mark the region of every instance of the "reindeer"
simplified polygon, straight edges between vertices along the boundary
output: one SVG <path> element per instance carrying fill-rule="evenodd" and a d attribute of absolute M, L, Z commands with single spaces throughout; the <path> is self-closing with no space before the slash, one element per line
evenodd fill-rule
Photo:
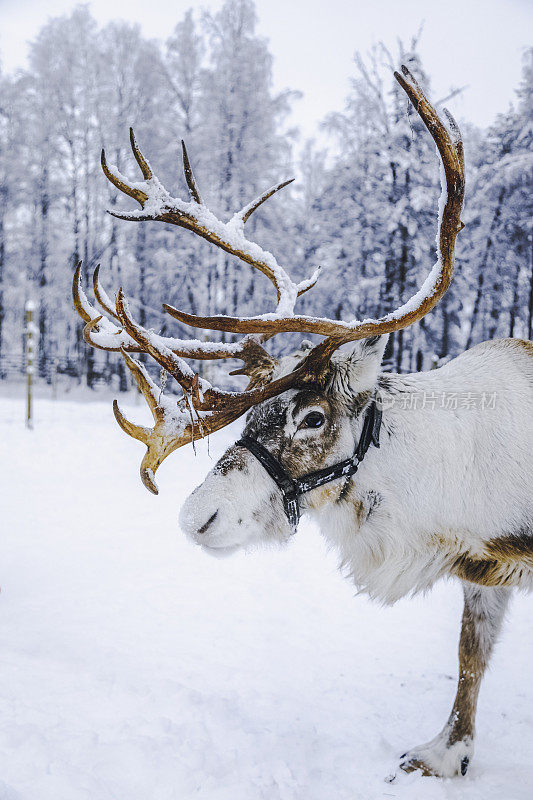
<path fill-rule="evenodd" d="M 387 335 L 415 323 L 434 308 L 450 284 L 464 192 L 463 148 L 459 129 L 447 110 L 445 125 L 405 66 L 395 76 L 435 141 L 442 164 L 443 191 L 439 207 L 438 261 L 418 292 L 401 307 L 381 319 L 345 322 L 294 314 L 295 300 L 314 285 L 319 274 L 295 284 L 272 255 L 244 237 L 244 225 L 252 213 L 288 181 L 273 187 L 224 223 L 216 218 L 203 204 L 184 144 L 183 159 L 190 201 L 172 198 L 153 173 L 130 131 L 132 151 L 145 180 L 132 184 L 102 158 L 103 171 L 116 188 L 138 201 L 142 209 L 128 213 L 110 212 L 123 220 L 159 220 L 186 228 L 261 271 L 273 284 L 279 298 L 275 312 L 252 317 L 194 316 L 167 305 L 163 308 L 178 321 L 197 328 L 245 334 L 237 343 L 210 343 L 164 337 L 137 324 L 120 289 L 113 304 L 101 284 L 97 268 L 93 278 L 94 294 L 105 314 L 99 314 L 82 289 L 81 263 L 73 279 L 74 304 L 85 322 L 84 337 L 94 348 L 120 351 L 154 416 L 153 429 L 127 421 L 115 401 L 114 414 L 123 431 L 147 445 L 140 473 L 145 486 L 156 494 L 155 471 L 175 449 L 218 430 L 248 412 L 243 435 L 226 452 L 182 508 L 180 520 L 184 532 L 208 553 L 225 554 L 261 541 L 289 542 L 304 511 L 316 520 L 324 537 L 339 550 L 341 561 L 358 589 L 386 604 L 431 587 L 440 577 L 453 576 L 463 582 L 464 608 L 459 648 L 459 681 L 452 711 L 442 731 L 431 741 L 408 751 L 399 759 L 402 770 L 445 777 L 466 773 L 473 749 L 477 695 L 514 586 L 531 589 L 533 581 L 533 343 L 516 338 L 482 343 L 434 371 L 408 375 L 380 374 Z M 221 391 L 196 375 L 184 359 L 241 359 L 249 384 L 244 392 Z M 275 359 L 263 346 L 275 333 L 300 332 L 324 337 L 318 344 L 305 344 L 289 357 Z M 184 392 L 178 402 L 163 394 L 134 353 L 146 353 L 177 380 Z M 459 392 L 479 400 L 477 408 L 446 403 L 448 395 Z"/>

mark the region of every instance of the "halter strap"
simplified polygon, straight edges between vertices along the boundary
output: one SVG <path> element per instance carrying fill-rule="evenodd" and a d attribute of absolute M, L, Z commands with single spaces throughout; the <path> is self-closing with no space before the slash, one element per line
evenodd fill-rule
<path fill-rule="evenodd" d="M 296 532 L 301 513 L 299 498 L 303 494 L 339 478 L 348 478 L 356 472 L 371 444 L 379 448 L 379 436 L 382 417 L 382 412 L 373 400 L 366 411 L 361 434 L 357 447 L 353 456 L 335 464 L 309 473 L 299 478 L 292 478 L 279 461 L 258 441 L 244 434 L 235 444 L 248 449 L 262 465 L 281 491 L 285 513 L 293 532 Z"/>

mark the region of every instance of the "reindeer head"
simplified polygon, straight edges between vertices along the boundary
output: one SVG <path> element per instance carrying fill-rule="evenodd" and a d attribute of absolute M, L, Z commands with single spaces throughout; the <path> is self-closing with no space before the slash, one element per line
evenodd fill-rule
<path fill-rule="evenodd" d="M 362 412 L 368 407 L 375 389 L 386 334 L 406 327 L 426 315 L 445 293 L 452 279 L 455 238 L 462 225 L 460 218 L 464 189 L 463 145 L 454 119 L 447 113 L 447 129 L 406 67 L 395 75 L 431 133 L 441 158 L 446 182 L 440 207 L 437 262 L 419 291 L 405 304 L 382 319 L 345 322 L 294 314 L 296 299 L 315 285 L 319 270 L 308 280 L 295 284 L 274 257 L 244 236 L 244 225 L 252 213 L 290 180 L 274 186 L 223 224 L 204 206 L 183 144 L 185 174 L 190 194 L 190 202 L 171 197 L 156 178 L 130 132 L 132 150 L 145 180 L 131 184 L 113 167 L 108 166 L 102 151 L 102 168 L 111 183 L 141 204 L 141 211 L 114 215 L 126 220 L 159 220 L 189 229 L 262 272 L 276 288 L 278 303 L 275 313 L 246 318 L 224 316 L 198 317 L 164 305 L 169 315 L 192 327 L 246 334 L 236 343 L 209 343 L 163 337 L 143 328 L 135 320 L 120 289 L 113 304 L 100 283 L 97 267 L 93 279 L 94 293 L 107 318 L 98 313 L 88 300 L 81 286 L 81 263 L 74 276 L 73 293 L 75 306 L 85 322 L 84 337 L 89 344 L 102 350 L 120 350 L 154 416 L 154 428 L 145 428 L 127 421 L 114 402 L 115 415 L 121 427 L 148 447 L 141 465 L 141 481 L 156 494 L 154 474 L 161 462 L 174 450 L 223 427 L 248 412 L 244 436 L 260 445 L 292 480 L 351 458 L 362 423 Z M 221 552 L 264 538 L 285 540 L 291 532 L 279 487 L 249 446 L 233 445 L 185 504 L 181 516 L 182 527 L 198 542 Z M 247 390 L 233 393 L 215 388 L 192 371 L 183 358 L 200 359 L 239 358 L 244 364 L 236 373 L 249 376 Z M 284 332 L 314 333 L 325 339 L 278 362 L 262 346 L 273 335 Z M 164 396 L 142 365 L 129 354 L 145 352 L 178 381 L 184 393 L 178 402 Z M 315 492 L 309 495 L 309 504 L 323 502 Z M 338 349 L 352 342 L 349 352 Z"/>
<path fill-rule="evenodd" d="M 356 451 L 365 412 L 375 393 L 381 360 L 387 336 L 366 339 L 356 343 L 349 351 L 334 354 L 322 373 L 307 385 L 291 389 L 252 408 L 248 413 L 241 441 L 262 445 L 291 479 L 300 480 L 321 473 L 331 466 L 349 462 Z M 192 494 L 183 506 L 180 516 L 181 527 L 191 539 L 212 553 L 220 555 L 259 541 L 286 542 L 294 531 L 286 512 L 282 491 L 254 453 L 237 442 L 226 451 L 204 481 Z M 300 509 L 312 508 L 317 509 L 341 496 L 345 482 L 338 479 L 333 486 L 329 483 L 302 494 L 299 500 Z M 278 372 L 291 370 L 292 357 L 275 366 Z"/>

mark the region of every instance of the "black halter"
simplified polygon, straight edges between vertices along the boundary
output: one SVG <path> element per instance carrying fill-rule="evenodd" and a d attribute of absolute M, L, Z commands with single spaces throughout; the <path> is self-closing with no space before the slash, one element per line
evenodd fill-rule
<path fill-rule="evenodd" d="M 247 448 L 258 460 L 275 482 L 282 493 L 285 513 L 295 534 L 301 514 L 299 499 L 301 495 L 334 480 L 355 474 L 372 442 L 379 449 L 379 435 L 382 417 L 382 413 L 373 400 L 365 413 L 362 431 L 357 447 L 353 456 L 336 464 L 307 474 L 300 478 L 292 478 L 277 459 L 260 443 L 248 436 L 244 436 L 236 442 L 236 445 Z"/>

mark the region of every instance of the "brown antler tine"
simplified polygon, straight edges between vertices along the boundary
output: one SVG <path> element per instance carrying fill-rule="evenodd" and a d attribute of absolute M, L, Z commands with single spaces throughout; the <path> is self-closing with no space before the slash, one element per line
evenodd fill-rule
<path fill-rule="evenodd" d="M 157 484 L 154 479 L 154 474 L 160 464 L 159 455 L 154 449 L 148 445 L 147 450 L 142 460 L 140 468 L 140 475 L 143 485 L 153 494 L 157 496 L 159 494 L 159 490 Z"/>
<path fill-rule="evenodd" d="M 94 339 L 92 335 L 93 331 L 97 334 L 102 333 L 98 329 L 99 323 L 105 318 L 100 316 L 88 322 L 84 327 L 83 332 L 83 337 L 85 342 L 95 348 L 107 352 L 119 352 L 122 350 L 129 352 L 141 352 L 141 348 L 136 346 L 134 342 L 126 343 L 120 337 L 121 330 L 116 329 L 115 333 L 120 335 L 117 338 L 117 344 L 113 345 L 105 344 Z"/>
<path fill-rule="evenodd" d="M 182 323 L 191 327 L 199 328 L 203 328 L 205 327 L 201 324 L 204 319 L 209 319 L 195 315 L 191 315 L 163 302 L 162 306 L 165 312 Z"/>
<path fill-rule="evenodd" d="M 190 162 L 184 140 L 182 139 L 181 141 L 184 172 L 190 196 L 197 204 L 202 204 L 202 200 Z"/>
<path fill-rule="evenodd" d="M 93 273 L 93 289 L 95 297 L 97 301 L 105 312 L 116 320 L 120 321 L 113 307 L 112 302 L 106 292 L 99 280 L 100 264 L 98 264 Z"/>
<path fill-rule="evenodd" d="M 130 314 L 122 288 L 117 292 L 116 305 L 117 313 L 126 330 L 135 341 L 175 378 L 185 391 L 189 391 L 195 374 L 186 363 L 172 352 L 169 348 L 153 339 L 148 331 L 138 324 Z"/>
<path fill-rule="evenodd" d="M 75 308 L 85 324 L 83 331 L 83 337 L 86 342 L 97 349 L 105 351 L 119 351 L 122 345 L 131 351 L 139 351 L 132 339 L 129 343 L 122 342 L 112 346 L 95 341 L 91 335 L 93 331 L 99 334 L 98 325 L 104 319 L 90 303 L 82 287 L 81 275 L 82 273 L 82 262 L 79 261 L 73 276 L 72 291 L 73 301 Z M 111 330 L 106 330 L 106 335 L 113 331 L 111 327 Z M 114 332 L 119 333 L 119 329 L 115 328 Z M 118 319 L 115 314 L 112 315 Z M 113 325 L 107 321 L 111 326 Z"/>
<path fill-rule="evenodd" d="M 141 170 L 144 179 L 149 180 L 153 177 L 151 169 L 148 163 L 137 145 L 135 136 L 132 126 L 129 130 L 131 148 L 134 156 Z"/>
<path fill-rule="evenodd" d="M 464 171 L 464 148 L 461 133 L 458 125 L 455 119 L 451 113 L 447 108 L 443 108 L 443 111 L 446 116 L 451 135 L 451 138 L 455 148 L 461 169 Z"/>
<path fill-rule="evenodd" d="M 163 308 L 168 314 L 182 323 L 191 327 L 209 330 L 216 330 L 237 333 L 253 333 L 272 334 L 277 332 L 278 323 L 285 331 L 285 326 L 290 324 L 290 320 L 301 318 L 291 317 L 284 319 L 267 321 L 262 318 L 241 318 L 222 315 L 205 317 L 186 313 L 167 304 L 163 304 Z M 290 331 L 299 332 L 300 328 L 292 327 Z"/>
<path fill-rule="evenodd" d="M 244 318 L 221 315 L 205 317 L 189 314 L 166 304 L 162 306 L 168 314 L 182 323 L 191 327 L 237 333 L 267 334 L 271 336 L 277 333 L 285 332 L 314 333 L 322 335 L 339 335 L 341 328 L 346 334 L 350 334 L 352 330 L 347 323 L 341 323 L 333 320 L 300 316 L 292 316 L 276 319 L 266 319 L 262 316 L 254 318 Z M 361 339 L 365 335 L 372 335 L 369 327 L 369 334 L 361 334 Z"/>
<path fill-rule="evenodd" d="M 113 409 L 116 420 L 119 425 L 125 433 L 147 445 L 150 429 L 149 429 L 131 422 L 123 415 L 118 405 L 118 401 L 114 398 L 113 403 Z"/>
<path fill-rule="evenodd" d="M 148 195 L 140 189 L 128 185 L 111 170 L 107 164 L 104 149 L 101 150 L 101 164 L 103 172 L 109 181 L 118 189 L 138 202 L 143 207 L 148 198 Z"/>
<path fill-rule="evenodd" d="M 291 178 L 272 187 L 253 201 L 240 212 L 238 216 L 241 216 L 243 224 L 247 221 L 254 211 L 258 208 L 268 199 L 283 188 L 294 182 L 295 178 Z"/>
<path fill-rule="evenodd" d="M 91 322 L 97 313 L 89 301 L 82 287 L 82 261 L 78 261 L 73 277 L 72 288 L 72 294 L 74 306 L 79 315 L 86 324 Z"/>
<path fill-rule="evenodd" d="M 418 82 L 413 74 L 405 64 L 401 64 L 400 67 L 401 71 L 406 78 L 408 78 L 421 92 L 421 88 Z"/>
<path fill-rule="evenodd" d="M 443 107 L 443 112 L 446 117 L 448 124 L 449 129 L 452 135 L 452 139 L 456 144 L 458 143 L 462 145 L 462 140 L 460 130 L 457 122 L 452 114 L 447 107 Z"/>
<path fill-rule="evenodd" d="M 319 265 L 315 270 L 313 274 L 309 279 L 301 281 L 298 285 L 298 292 L 297 296 L 299 297 L 311 289 L 315 286 L 320 276 L 322 269 L 323 268 Z"/>
<path fill-rule="evenodd" d="M 140 363 L 129 357 L 123 350 L 122 354 L 139 388 L 149 404 L 155 423 L 154 428 L 147 428 L 130 422 L 122 413 L 116 400 L 113 401 L 113 409 L 115 417 L 119 425 L 125 433 L 146 445 L 147 450 L 142 460 L 140 468 L 140 474 L 142 482 L 151 493 L 158 495 L 158 488 L 154 479 L 154 475 L 158 467 L 167 455 L 180 445 L 176 444 L 174 439 L 164 432 L 164 416 L 163 409 L 159 407 L 155 396 L 156 387 L 149 377 Z M 188 440 L 184 438 L 183 445 Z"/>
<path fill-rule="evenodd" d="M 141 462 L 140 473 L 142 482 L 149 491 L 157 495 L 158 489 L 154 477 L 155 472 L 164 459 L 176 448 L 186 443 L 191 439 L 186 429 L 180 438 L 176 438 L 165 430 L 165 417 L 164 410 L 159 404 L 159 398 L 161 391 L 151 379 L 142 364 L 129 356 L 123 349 L 122 354 L 129 369 L 139 389 L 147 401 L 153 416 L 155 424 L 153 428 L 136 425 L 125 418 L 120 409 L 115 399 L 113 403 L 114 414 L 118 423 L 125 433 L 146 444 L 147 450 Z"/>
<path fill-rule="evenodd" d="M 160 389 L 150 378 L 143 364 L 135 359 L 128 355 L 124 348 L 121 348 L 122 355 L 130 371 L 134 378 L 139 389 L 145 398 L 148 404 L 154 418 L 157 422 L 158 416 Z"/>
<path fill-rule="evenodd" d="M 92 341 L 90 335 L 93 330 L 98 327 L 98 323 L 102 320 L 102 316 L 99 316 L 94 319 L 86 323 L 83 330 L 83 338 L 86 343 L 100 350 L 99 346 Z"/>
<path fill-rule="evenodd" d="M 142 364 L 123 351 L 122 354 L 139 388 L 149 404 L 155 423 L 153 429 L 135 425 L 125 418 L 115 400 L 114 405 L 115 416 L 120 426 L 126 433 L 144 443 L 148 449 L 141 462 L 140 473 L 142 482 L 151 492 L 157 495 L 158 491 L 154 476 L 158 468 L 168 455 L 180 447 L 191 442 L 195 438 L 203 438 L 211 431 L 223 426 L 242 413 L 241 408 L 236 412 L 226 408 L 216 416 L 212 414 L 204 422 L 200 417 L 183 425 L 177 405 L 169 411 L 172 401 L 162 402 L 160 389 L 151 379 Z M 192 382 L 192 391 L 200 399 L 199 380 L 196 375 Z M 170 426 L 167 414 L 171 417 L 177 415 Z M 176 419 L 180 419 L 176 428 Z"/>
<path fill-rule="evenodd" d="M 438 148 L 447 176 L 451 167 L 457 159 L 457 154 L 450 134 L 440 119 L 436 111 L 426 98 L 420 86 L 412 74 L 405 65 L 401 65 L 402 74 L 395 71 L 394 76 L 405 92 L 431 134 Z M 454 128 L 459 131 L 454 120 Z"/>
<path fill-rule="evenodd" d="M 144 215 L 133 212 L 118 212 L 111 209 L 106 209 L 106 213 L 113 217 L 117 219 L 136 222 L 147 221 L 153 220 L 153 216 L 149 214 Z"/>
<path fill-rule="evenodd" d="M 140 475 L 142 483 L 151 493 L 158 495 L 159 491 L 154 476 L 161 463 L 176 449 L 192 442 L 193 438 L 193 424 L 188 425 L 183 434 L 176 437 L 164 432 L 164 419 L 157 422 L 154 428 L 149 431 L 149 437 L 146 443 L 147 449 L 140 466 Z M 195 429 L 194 437 L 202 438 L 205 434 Z"/>

